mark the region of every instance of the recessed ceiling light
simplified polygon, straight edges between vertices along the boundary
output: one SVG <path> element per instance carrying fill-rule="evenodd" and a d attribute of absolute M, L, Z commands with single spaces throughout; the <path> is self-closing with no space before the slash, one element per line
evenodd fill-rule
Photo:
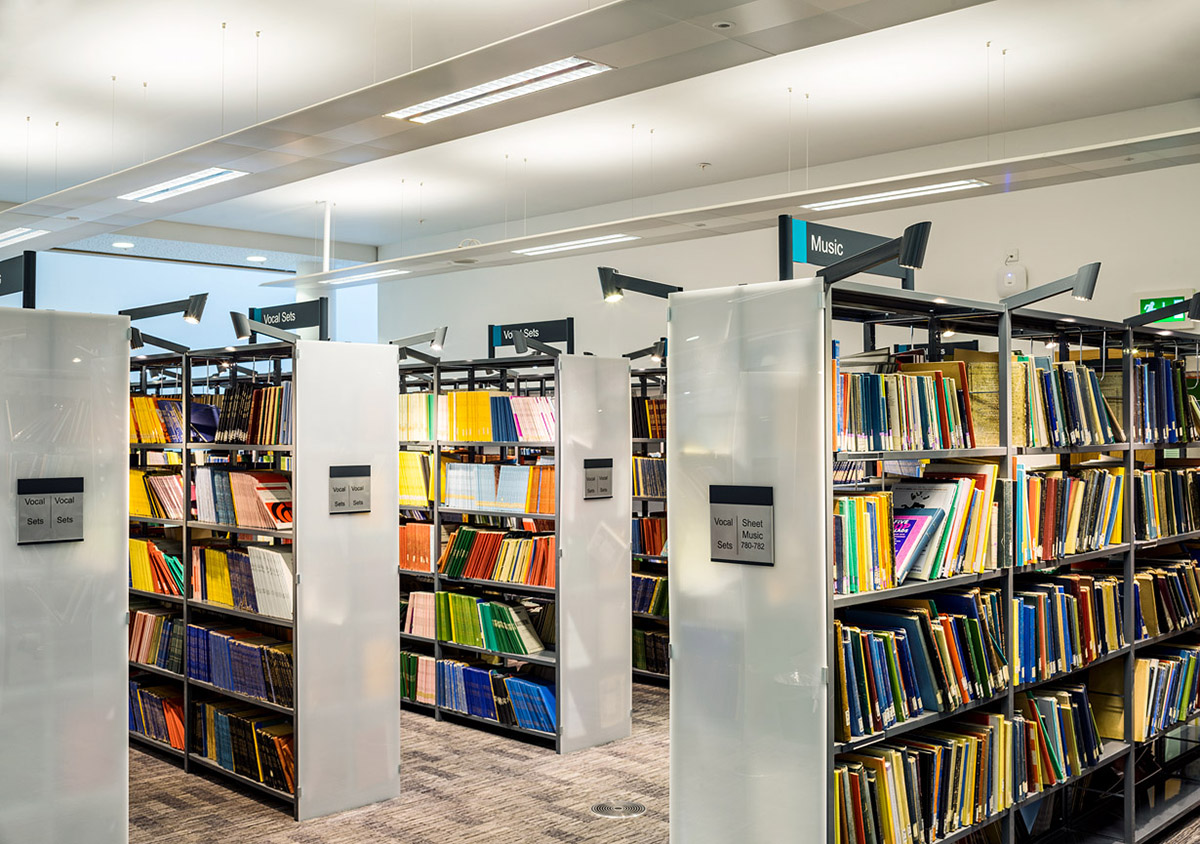
<path fill-rule="evenodd" d="M 247 256 L 246 261 L 250 262 L 259 263 L 264 263 L 268 260 L 266 256 L 256 255 Z"/>
<path fill-rule="evenodd" d="M 317 283 L 335 285 L 358 281 L 382 278 L 410 273 L 410 270 L 394 269 L 388 269 L 372 272 L 362 273 L 345 277 L 341 277 L 333 279 L 322 280 Z"/>
<path fill-rule="evenodd" d="M 126 241 L 116 241 L 111 244 L 112 248 L 123 249 L 130 249 L 135 247 L 134 243 Z"/>
<path fill-rule="evenodd" d="M 119 196 L 119 199 L 139 201 L 145 203 L 153 203 L 206 187 L 248 175 L 245 171 L 214 167 L 199 171 Z"/>
<path fill-rule="evenodd" d="M 579 57 L 572 56 L 567 58 L 504 77 L 386 114 L 385 116 L 423 124 L 604 72 L 614 68 Z"/>
<path fill-rule="evenodd" d="M 640 239 L 641 237 L 621 234 L 608 235 L 563 242 L 516 250 L 512 250 L 513 254 L 523 255 L 529 257 L 602 245 L 607 245 Z"/>
<path fill-rule="evenodd" d="M 725 30 L 733 28 L 736 25 L 732 22 L 728 21 L 718 21 L 711 24 L 712 28 L 719 30 Z"/>
<path fill-rule="evenodd" d="M 0 247 L 5 247 L 19 242 L 51 233 L 47 230 L 35 230 L 28 228 L 14 228 L 4 232 L 0 232 Z"/>
<path fill-rule="evenodd" d="M 450 263 L 460 265 L 472 265 L 478 263 L 478 259 L 474 258 L 461 258 L 457 259 L 452 259 Z"/>
<path fill-rule="evenodd" d="M 78 357 L 74 357 L 72 360 L 72 363 L 81 363 L 82 359 Z"/>
<path fill-rule="evenodd" d="M 805 209 L 817 211 L 831 210 L 862 205 L 885 202 L 977 188 L 987 186 L 989 183 L 976 179 L 963 179 L 949 182 L 914 187 L 819 202 L 800 206 Z"/>

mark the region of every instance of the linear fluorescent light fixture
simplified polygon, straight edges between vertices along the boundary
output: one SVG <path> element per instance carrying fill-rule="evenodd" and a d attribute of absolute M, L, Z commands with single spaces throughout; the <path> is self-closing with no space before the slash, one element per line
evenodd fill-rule
<path fill-rule="evenodd" d="M 6 247 L 20 242 L 50 233 L 49 230 L 37 230 L 18 227 L 4 232 L 0 232 L 0 248 Z"/>
<path fill-rule="evenodd" d="M 801 207 L 808 210 L 819 211 L 832 210 L 863 205 L 965 190 L 988 186 L 989 183 L 976 179 L 966 179 L 948 182 L 889 191 L 812 203 Z"/>
<path fill-rule="evenodd" d="M 148 203 L 154 203 L 202 188 L 217 184 L 248 175 L 249 172 L 215 167 L 199 171 L 120 196 L 117 198 Z"/>
<path fill-rule="evenodd" d="M 638 236 L 619 234 L 608 235 L 514 250 L 511 253 L 530 257 L 597 246 L 612 244 L 642 239 Z"/>
<path fill-rule="evenodd" d="M 334 285 L 401 275 L 410 273 L 410 270 L 396 269 L 389 269 L 364 273 L 332 279 L 321 280 L 317 283 L 324 284 L 330 284 Z"/>
<path fill-rule="evenodd" d="M 493 104 L 612 70 L 611 66 L 572 56 L 567 58 L 504 77 L 386 114 L 385 116 L 424 124 Z"/>

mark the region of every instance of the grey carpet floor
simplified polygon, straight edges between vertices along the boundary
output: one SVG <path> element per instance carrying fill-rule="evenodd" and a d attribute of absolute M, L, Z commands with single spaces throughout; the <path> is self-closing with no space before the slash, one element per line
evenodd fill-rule
<path fill-rule="evenodd" d="M 599 844 L 665 844 L 668 840 L 668 699 L 666 690 L 635 685 L 633 731 L 631 739 L 561 757 L 545 749 L 412 712 L 402 712 L 402 796 L 392 801 L 302 823 L 295 823 L 284 807 L 212 775 L 185 774 L 177 764 L 135 745 L 130 750 L 130 844 L 169 842 L 263 844 L 444 844 L 448 842 L 595 842 Z M 634 800 L 648 807 L 641 818 L 612 820 L 592 816 L 590 806 L 601 800 Z"/>

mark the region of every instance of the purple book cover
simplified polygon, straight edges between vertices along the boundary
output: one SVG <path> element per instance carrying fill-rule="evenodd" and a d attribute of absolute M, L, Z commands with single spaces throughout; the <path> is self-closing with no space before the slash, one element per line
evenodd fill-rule
<path fill-rule="evenodd" d="M 938 526 L 944 517 L 944 513 L 940 509 L 928 508 L 897 508 L 894 512 L 894 536 L 896 579 L 897 585 L 902 584 L 905 578 L 926 549 Z"/>

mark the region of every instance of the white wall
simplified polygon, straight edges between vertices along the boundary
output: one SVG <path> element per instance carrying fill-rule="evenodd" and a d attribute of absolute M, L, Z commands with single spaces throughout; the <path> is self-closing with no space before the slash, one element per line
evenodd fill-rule
<path fill-rule="evenodd" d="M 988 196 L 958 198 L 918 207 L 864 214 L 824 222 L 883 235 L 898 235 L 906 224 L 925 219 L 934 222 L 924 270 L 917 272 L 918 289 L 995 301 L 995 275 L 1009 249 L 1018 248 L 1031 286 L 1068 275 L 1082 264 L 1098 260 L 1103 264 L 1094 302 L 1077 302 L 1065 295 L 1046 303 L 1046 309 L 1119 320 L 1137 311 L 1139 297 L 1156 291 L 1198 287 L 1197 270 L 1187 254 L 1200 222 L 1200 164 Z M 643 347 L 665 333 L 666 302 L 632 294 L 616 305 L 602 302 L 596 266 L 612 265 L 627 273 L 679 285 L 689 289 L 771 280 L 776 277 L 776 231 L 770 229 L 678 243 L 538 261 L 523 265 L 475 270 L 379 285 L 379 337 L 386 340 L 446 324 L 450 327 L 445 356 L 451 359 L 486 355 L 487 324 L 576 317 L 577 350 L 612 355 Z M 859 279 L 894 285 L 894 280 L 864 275 Z M 853 343 L 858 333 L 850 330 L 845 336 Z"/>

